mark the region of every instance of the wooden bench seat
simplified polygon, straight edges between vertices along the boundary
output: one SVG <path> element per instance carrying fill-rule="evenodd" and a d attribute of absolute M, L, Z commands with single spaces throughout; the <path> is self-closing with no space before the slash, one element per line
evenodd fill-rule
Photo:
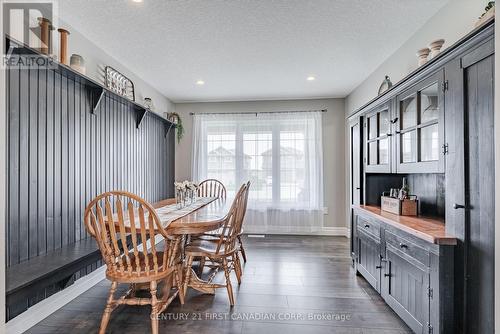
<path fill-rule="evenodd" d="M 53 293 L 63 289 L 68 285 L 75 274 L 89 266 L 97 267 L 96 263 L 101 261 L 101 254 L 94 239 L 88 238 L 65 246 L 61 248 L 12 266 L 7 268 L 6 277 L 6 302 L 8 310 L 7 319 L 11 319 L 37 302 L 47 297 Z M 48 293 L 46 289 L 52 290 Z"/>

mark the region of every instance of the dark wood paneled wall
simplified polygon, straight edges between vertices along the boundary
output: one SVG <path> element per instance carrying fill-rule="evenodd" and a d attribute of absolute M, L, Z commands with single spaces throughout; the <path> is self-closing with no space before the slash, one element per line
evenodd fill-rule
<path fill-rule="evenodd" d="M 406 177 L 410 190 L 411 194 L 417 195 L 419 199 L 419 214 L 426 216 L 440 217 L 444 218 L 445 212 L 445 173 L 427 173 L 425 174 L 366 174 L 366 204 L 373 205 L 381 205 L 381 201 L 380 197 L 383 191 L 388 191 L 392 188 L 401 188 L 404 176 Z"/>
<path fill-rule="evenodd" d="M 129 105 L 110 96 L 103 98 L 96 113 L 92 114 L 88 88 L 77 81 L 67 78 L 54 70 L 32 68 L 28 69 L 11 69 L 8 74 L 9 145 L 8 156 L 8 189 L 7 262 L 10 266 L 88 237 L 82 219 L 86 204 L 97 194 L 114 189 L 128 190 L 153 202 L 173 195 L 174 167 L 174 128 L 167 133 L 170 124 L 149 113 L 137 130 L 135 112 Z"/>

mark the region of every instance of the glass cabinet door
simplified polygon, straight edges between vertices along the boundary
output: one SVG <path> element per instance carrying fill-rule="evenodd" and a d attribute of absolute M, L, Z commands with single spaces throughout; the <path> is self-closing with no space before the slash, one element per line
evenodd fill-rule
<path fill-rule="evenodd" d="M 376 108 L 372 111 L 368 113 L 365 119 L 366 137 L 365 163 L 367 172 L 390 172 L 391 170 L 391 127 L 391 110 L 388 104 Z"/>
<path fill-rule="evenodd" d="M 398 115 L 396 145 L 397 172 L 402 173 L 419 173 L 440 172 L 444 171 L 444 160 L 442 156 L 443 126 L 442 88 L 443 78 L 443 72 L 441 71 L 421 82 L 398 97 L 397 101 Z"/>

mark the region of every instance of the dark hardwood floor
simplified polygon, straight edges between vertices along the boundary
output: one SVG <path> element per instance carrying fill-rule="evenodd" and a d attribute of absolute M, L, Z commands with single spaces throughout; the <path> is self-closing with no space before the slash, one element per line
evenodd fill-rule
<path fill-rule="evenodd" d="M 299 333 L 386 333 L 390 334 L 411 332 L 407 327 L 362 277 L 357 277 L 351 265 L 348 240 L 343 237 L 268 236 L 264 238 L 244 238 L 248 259 L 244 269 L 243 283 L 238 287 L 235 276 L 233 285 L 237 304 L 231 309 L 225 289 L 219 289 L 214 297 L 190 291 L 184 307 L 176 300 L 164 313 L 160 322 L 160 333 L 218 333 L 256 333 L 260 334 Z M 32 328 L 28 333 L 97 333 L 110 282 L 103 281 Z M 108 333 L 150 333 L 149 307 L 121 306 L 112 313 Z M 122 286 L 120 292 L 124 291 L 127 286 Z M 220 273 L 217 279 L 222 280 Z"/>

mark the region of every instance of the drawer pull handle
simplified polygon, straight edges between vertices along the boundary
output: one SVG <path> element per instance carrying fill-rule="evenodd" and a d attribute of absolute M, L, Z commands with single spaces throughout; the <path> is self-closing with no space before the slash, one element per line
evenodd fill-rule
<path fill-rule="evenodd" d="M 381 269 L 383 267 L 381 266 L 376 266 L 375 268 L 377 269 Z"/>
<path fill-rule="evenodd" d="M 391 274 L 384 274 L 384 277 L 391 277 Z"/>
<path fill-rule="evenodd" d="M 369 228 L 371 226 L 367 224 L 364 225 L 365 228 Z"/>
<path fill-rule="evenodd" d="M 400 248 L 405 249 L 409 248 L 408 247 L 408 245 L 401 243 L 399 244 Z"/>

